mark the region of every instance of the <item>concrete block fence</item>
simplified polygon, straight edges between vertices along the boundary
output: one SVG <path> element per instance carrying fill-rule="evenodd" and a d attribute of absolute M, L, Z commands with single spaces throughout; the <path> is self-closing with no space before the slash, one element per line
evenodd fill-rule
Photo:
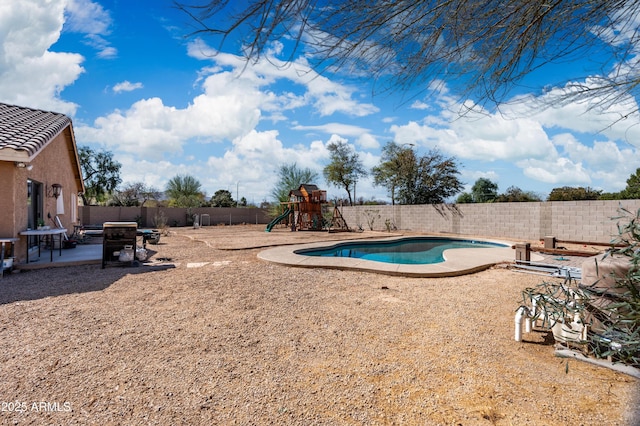
<path fill-rule="evenodd" d="M 634 213 L 640 208 L 640 200 L 607 200 L 601 201 L 534 202 L 520 203 L 494 203 L 447 205 L 421 205 L 347 206 L 340 208 L 343 216 L 350 228 L 356 229 L 360 226 L 366 230 L 386 231 L 388 223 L 398 229 L 429 233 L 445 233 L 465 235 L 474 235 L 521 240 L 535 240 L 554 235 L 560 241 L 594 242 L 608 244 L 617 234 L 616 221 L 611 219 L 619 215 L 619 208 L 623 207 Z"/>
<path fill-rule="evenodd" d="M 187 208 L 149 207 L 113 207 L 91 206 L 80 206 L 79 211 L 79 219 L 82 225 L 101 225 L 105 222 L 116 221 L 135 221 L 141 223 L 142 227 L 152 228 L 157 226 L 158 218 L 162 215 L 169 226 L 187 226 Z M 209 225 L 261 224 L 267 224 L 271 220 L 265 210 L 254 208 L 193 208 L 191 213 L 200 215 L 209 214 Z"/>

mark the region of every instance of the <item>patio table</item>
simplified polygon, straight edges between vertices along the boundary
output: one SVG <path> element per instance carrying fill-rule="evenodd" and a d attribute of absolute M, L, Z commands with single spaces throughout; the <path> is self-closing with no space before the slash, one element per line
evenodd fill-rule
<path fill-rule="evenodd" d="M 55 236 L 58 235 L 59 237 L 59 254 L 61 257 L 62 251 L 62 244 L 63 234 L 65 234 L 67 230 L 64 228 L 55 228 L 57 229 L 35 230 L 28 230 L 20 232 L 20 235 L 27 236 L 38 236 L 38 256 L 40 256 L 40 241 L 41 237 L 46 236 L 44 237 L 50 236 L 51 240 L 50 261 L 53 262 L 53 253 L 55 246 Z M 27 259 L 26 257 L 27 265 L 29 262 L 29 248 L 27 243 Z"/>

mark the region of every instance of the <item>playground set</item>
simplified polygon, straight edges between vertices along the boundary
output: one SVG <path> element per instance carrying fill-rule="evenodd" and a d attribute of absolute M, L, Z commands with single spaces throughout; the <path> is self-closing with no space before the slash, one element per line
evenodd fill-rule
<path fill-rule="evenodd" d="M 327 200 L 326 191 L 318 189 L 317 185 L 309 184 L 303 184 L 297 189 L 291 190 L 289 194 L 289 200 L 285 202 L 281 202 L 282 213 L 272 220 L 267 226 L 265 231 L 270 233 L 274 226 L 280 223 L 290 226 L 291 231 L 313 231 L 328 230 L 329 232 L 350 231 L 337 206 L 334 209 L 332 217 L 330 221 L 325 221 L 323 212 L 329 203 Z"/>

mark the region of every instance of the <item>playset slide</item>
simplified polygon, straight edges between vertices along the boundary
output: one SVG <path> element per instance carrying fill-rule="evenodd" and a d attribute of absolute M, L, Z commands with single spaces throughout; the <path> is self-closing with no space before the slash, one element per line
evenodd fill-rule
<path fill-rule="evenodd" d="M 290 214 L 291 211 L 288 207 L 282 214 L 271 221 L 267 226 L 265 230 L 265 232 L 271 232 L 271 229 L 277 224 L 283 220 Z"/>

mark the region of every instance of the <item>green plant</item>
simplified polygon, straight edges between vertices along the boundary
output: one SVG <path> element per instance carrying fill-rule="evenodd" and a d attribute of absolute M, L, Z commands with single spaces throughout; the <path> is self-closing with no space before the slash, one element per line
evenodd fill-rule
<path fill-rule="evenodd" d="M 584 283 L 578 284 L 569 277 L 563 282 L 544 282 L 533 288 L 523 290 L 523 306 L 532 320 L 540 322 L 543 328 L 554 329 L 554 337 L 559 328 L 569 333 L 576 331 L 575 335 L 569 339 L 571 344 L 580 348 L 585 354 L 600 358 L 608 358 L 614 361 L 635 367 L 640 367 L 640 210 L 634 213 L 620 207 L 620 215 L 612 219 L 617 220 L 618 235 L 612 242 L 612 247 L 603 257 L 600 262 L 596 261 L 596 275 L 600 278 L 594 283 Z M 604 261 L 608 256 L 620 260 L 626 272 L 620 274 L 602 272 Z M 577 330 L 587 326 L 586 339 L 579 337 Z"/>
<path fill-rule="evenodd" d="M 602 333 L 594 335 L 593 339 L 594 351 L 599 357 L 612 357 L 619 361 L 633 366 L 640 367 L 640 210 L 633 213 L 626 209 L 619 208 L 620 215 L 614 219 L 618 220 L 618 236 L 612 243 L 611 255 L 626 258 L 629 263 L 629 267 L 624 277 L 612 276 L 616 284 L 617 293 L 610 297 L 612 303 L 605 307 L 604 312 L 606 316 Z M 598 296 L 597 293 L 591 296 Z"/>

